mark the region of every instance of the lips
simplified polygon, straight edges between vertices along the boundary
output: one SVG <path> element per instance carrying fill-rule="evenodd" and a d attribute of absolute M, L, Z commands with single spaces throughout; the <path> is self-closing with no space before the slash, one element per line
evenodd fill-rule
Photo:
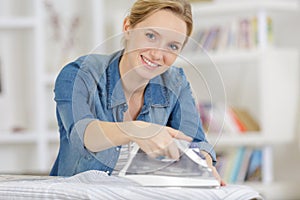
<path fill-rule="evenodd" d="M 150 60 L 143 56 L 141 56 L 142 60 L 146 65 L 148 68 L 153 69 L 160 67 L 160 65 L 156 63 L 151 62 Z"/>

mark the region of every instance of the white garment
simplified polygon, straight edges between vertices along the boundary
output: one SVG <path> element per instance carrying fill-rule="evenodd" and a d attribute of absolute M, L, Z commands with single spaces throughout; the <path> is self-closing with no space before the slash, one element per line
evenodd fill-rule
<path fill-rule="evenodd" d="M 120 150 L 120 154 L 118 160 L 114 169 L 112 173 L 112 175 L 118 175 L 119 173 L 124 167 L 128 161 L 129 157 L 129 153 L 131 150 L 134 144 L 135 143 L 131 142 L 130 143 L 123 145 L 122 146 Z"/>

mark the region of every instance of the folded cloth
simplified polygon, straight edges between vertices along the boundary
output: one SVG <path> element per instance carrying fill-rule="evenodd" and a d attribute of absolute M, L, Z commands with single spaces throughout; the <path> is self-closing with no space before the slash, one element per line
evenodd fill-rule
<path fill-rule="evenodd" d="M 110 199 L 114 200 L 119 199 L 134 199 L 148 200 L 152 199 L 169 200 L 196 199 L 219 200 L 235 200 L 239 199 L 248 200 L 253 199 L 262 200 L 263 198 L 258 192 L 247 186 L 241 185 L 230 185 L 223 187 L 207 189 L 203 188 L 194 188 L 162 187 L 143 187 L 128 179 L 116 176 L 109 176 L 104 172 L 94 170 L 90 170 L 70 177 L 56 177 L 46 176 L 42 177 L 28 176 L 20 176 L 16 177 L 12 176 L 0 176 L 0 199 L 7 200 L 12 199 L 16 200 L 21 199 L 28 199 L 32 200 L 37 199 L 93 199 Z"/>

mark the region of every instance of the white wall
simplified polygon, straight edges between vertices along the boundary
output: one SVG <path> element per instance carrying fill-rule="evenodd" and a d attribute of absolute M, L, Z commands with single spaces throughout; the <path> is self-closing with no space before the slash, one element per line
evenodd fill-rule
<path fill-rule="evenodd" d="M 298 116 L 297 118 L 299 122 L 299 126 L 296 127 L 295 138 L 294 142 L 291 144 L 279 146 L 277 149 L 276 147 L 274 153 L 275 157 L 275 164 L 276 180 L 291 181 L 298 183 L 300 182 L 300 175 L 299 171 L 300 163 L 300 101 L 299 103 Z M 283 33 L 277 38 L 275 38 L 278 45 L 282 46 L 298 48 L 300 52 L 300 22 L 299 24 L 300 18 L 300 11 L 295 13 L 293 17 L 288 18 L 289 23 L 285 26 L 280 28 L 280 33 Z M 282 137 L 284 137 L 284 133 L 282 133 Z M 286 18 L 281 20 L 288 20 Z"/>

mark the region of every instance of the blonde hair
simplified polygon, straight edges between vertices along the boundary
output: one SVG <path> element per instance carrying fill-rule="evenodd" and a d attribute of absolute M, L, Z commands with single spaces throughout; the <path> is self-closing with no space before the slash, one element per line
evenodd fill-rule
<path fill-rule="evenodd" d="M 187 29 L 187 36 L 190 36 L 192 32 L 193 27 L 193 23 L 191 7 L 190 3 L 186 0 L 137 0 L 133 5 L 128 16 L 128 19 L 132 27 L 146 19 L 147 17 L 156 12 L 160 10 L 168 10 L 175 14 L 176 15 L 186 23 Z"/>

